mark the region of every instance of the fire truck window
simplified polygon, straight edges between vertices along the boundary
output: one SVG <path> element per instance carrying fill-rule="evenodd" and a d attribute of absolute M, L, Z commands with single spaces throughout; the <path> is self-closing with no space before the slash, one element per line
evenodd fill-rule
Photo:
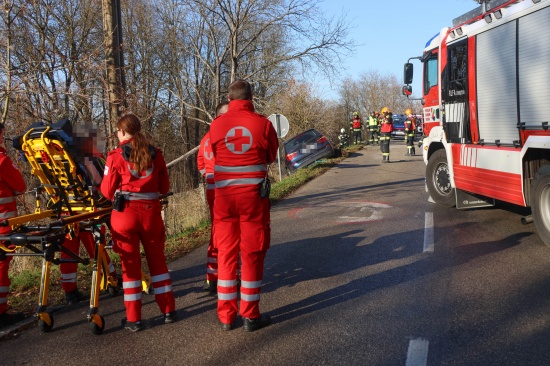
<path fill-rule="evenodd" d="M 438 84 L 438 65 L 437 54 L 436 56 L 431 57 L 426 61 L 425 65 L 424 88 L 424 95 L 427 95 L 432 87 Z"/>
<path fill-rule="evenodd" d="M 467 67 L 466 46 L 466 42 L 460 45 L 451 49 L 450 50 L 450 62 L 449 89 L 456 91 L 464 90 L 466 85 L 467 77 Z"/>

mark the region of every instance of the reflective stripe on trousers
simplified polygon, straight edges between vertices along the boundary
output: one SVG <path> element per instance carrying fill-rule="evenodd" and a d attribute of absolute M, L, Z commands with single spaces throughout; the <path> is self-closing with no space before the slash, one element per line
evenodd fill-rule
<path fill-rule="evenodd" d="M 130 302 L 133 301 L 140 301 L 142 297 L 142 285 L 141 281 L 125 281 L 124 283 L 123 281 L 124 297 L 124 301 Z M 135 293 L 130 293 L 135 291 L 138 287 L 139 288 L 139 292 Z"/>

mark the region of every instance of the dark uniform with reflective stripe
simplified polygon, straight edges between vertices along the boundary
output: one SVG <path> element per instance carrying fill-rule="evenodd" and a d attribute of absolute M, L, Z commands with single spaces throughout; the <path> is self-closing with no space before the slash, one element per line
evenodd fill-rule
<path fill-rule="evenodd" d="M 393 121 L 391 113 L 386 113 L 385 117 L 381 124 L 381 134 L 380 138 L 381 142 L 380 146 L 382 153 L 383 158 L 382 162 L 389 163 L 390 161 L 390 147 L 391 133 L 393 130 Z"/>

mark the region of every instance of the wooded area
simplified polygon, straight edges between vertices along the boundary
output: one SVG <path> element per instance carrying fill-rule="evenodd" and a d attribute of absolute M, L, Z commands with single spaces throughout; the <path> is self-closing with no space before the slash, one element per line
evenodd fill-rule
<path fill-rule="evenodd" d="M 131 111 L 141 117 L 145 131 L 164 153 L 168 163 L 197 146 L 212 120 L 215 106 L 227 97 L 228 84 L 237 78 L 248 79 L 254 87 L 256 111 L 264 114 L 283 113 L 291 123 L 289 137 L 309 127 L 316 127 L 335 142 L 339 128 L 348 126 L 350 112 L 358 109 L 366 119 L 368 110 L 395 103 L 391 108 L 404 109 L 409 106 L 400 93 L 401 84 L 393 77 L 381 77 L 375 72 L 342 82 L 340 101 L 326 99 L 315 82 L 321 73 L 338 84 L 341 57 L 350 57 L 356 45 L 348 39 L 348 24 L 344 16 L 330 17 L 320 11 L 317 0 L 132 0 L 120 2 L 122 53 L 125 67 L 120 72 L 126 83 L 120 106 L 124 111 Z M 112 0 L 2 0 L 2 13 L 0 32 L 4 41 L 0 49 L 0 106 L 8 137 L 19 135 L 34 121 L 52 123 L 68 117 L 74 125 L 96 126 L 109 149 L 115 145 L 109 113 L 109 84 L 102 4 Z M 194 157 L 174 164 L 170 171 L 172 191 L 181 192 L 198 186 L 199 178 Z M 28 167 L 20 162 L 20 168 L 28 175 Z"/>

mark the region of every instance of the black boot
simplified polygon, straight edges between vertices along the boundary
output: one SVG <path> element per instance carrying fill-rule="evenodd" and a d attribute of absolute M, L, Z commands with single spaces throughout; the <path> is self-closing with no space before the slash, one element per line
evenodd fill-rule
<path fill-rule="evenodd" d="M 78 289 L 77 289 L 65 294 L 66 296 L 66 301 L 68 305 L 72 305 L 77 303 L 85 299 L 87 297 L 86 296 L 80 293 Z"/>
<path fill-rule="evenodd" d="M 258 318 L 254 319 L 244 318 L 243 325 L 244 330 L 248 332 L 252 332 L 256 330 L 260 329 L 271 324 L 271 319 L 268 315 L 264 314 L 263 314 Z"/>
<path fill-rule="evenodd" d="M 203 285 L 203 291 L 208 292 L 210 296 L 211 295 L 217 295 L 217 281 L 210 281 L 206 280 Z"/>

